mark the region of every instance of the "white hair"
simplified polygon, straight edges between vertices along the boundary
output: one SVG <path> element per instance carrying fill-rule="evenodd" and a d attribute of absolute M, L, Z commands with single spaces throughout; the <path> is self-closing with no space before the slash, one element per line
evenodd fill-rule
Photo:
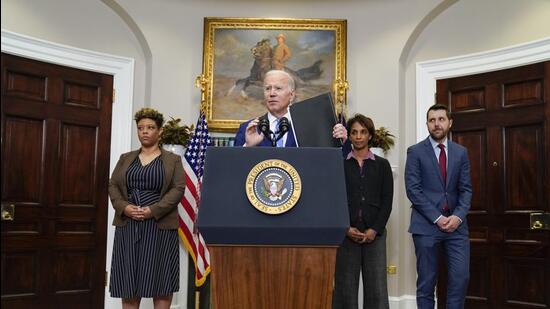
<path fill-rule="evenodd" d="M 265 75 L 264 79 L 271 75 L 278 75 L 276 74 L 284 75 L 287 77 L 289 88 L 290 86 L 291 91 L 294 91 L 295 89 L 295 82 L 292 76 L 287 72 L 283 70 L 269 70 Z"/>

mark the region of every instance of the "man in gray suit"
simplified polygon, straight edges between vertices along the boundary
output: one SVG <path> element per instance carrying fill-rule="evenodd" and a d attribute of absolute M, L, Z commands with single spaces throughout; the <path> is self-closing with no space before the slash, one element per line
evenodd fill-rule
<path fill-rule="evenodd" d="M 419 309 L 434 308 L 434 290 L 438 275 L 439 253 L 441 249 L 446 256 L 448 272 L 447 299 L 446 308 L 463 308 L 469 277 L 469 269 L 470 247 L 466 217 L 470 207 L 472 193 L 469 162 L 466 148 L 451 141 L 446 137 L 453 122 L 446 106 L 437 104 L 430 107 L 427 112 L 427 126 L 431 136 L 408 149 L 405 171 L 405 182 L 407 195 L 412 204 L 412 211 L 409 232 L 412 233 L 417 261 L 417 305 Z"/>

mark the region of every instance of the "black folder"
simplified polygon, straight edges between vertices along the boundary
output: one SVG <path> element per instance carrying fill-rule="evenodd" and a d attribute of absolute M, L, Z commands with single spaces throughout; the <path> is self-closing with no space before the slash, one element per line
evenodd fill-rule
<path fill-rule="evenodd" d="M 332 97 L 330 93 L 325 93 L 318 96 L 294 103 L 290 107 L 290 112 L 292 119 L 292 123 L 298 142 L 298 147 L 341 147 L 341 141 L 332 137 L 332 130 L 337 121 L 336 119 Z"/>

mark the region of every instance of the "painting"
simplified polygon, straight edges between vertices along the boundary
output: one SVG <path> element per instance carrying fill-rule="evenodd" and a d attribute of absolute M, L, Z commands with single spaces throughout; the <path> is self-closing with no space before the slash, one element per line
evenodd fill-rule
<path fill-rule="evenodd" d="M 269 19 L 247 18 L 206 18 L 204 24 L 203 73 L 196 82 L 201 85 L 203 108 L 211 131 L 226 132 L 235 132 L 241 122 L 260 116 L 266 112 L 263 97 L 263 78 L 266 72 L 272 69 L 286 70 L 295 80 L 297 102 L 328 92 L 333 92 L 336 103 L 345 104 L 345 91 L 341 91 L 342 83 L 345 83 L 346 34 L 347 20 L 325 19 Z"/>

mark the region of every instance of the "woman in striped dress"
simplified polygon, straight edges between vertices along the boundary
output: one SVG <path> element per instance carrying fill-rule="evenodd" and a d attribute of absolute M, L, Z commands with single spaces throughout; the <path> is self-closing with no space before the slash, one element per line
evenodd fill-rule
<path fill-rule="evenodd" d="M 111 297 L 122 298 L 122 308 L 138 308 L 142 297 L 153 298 L 155 309 L 170 308 L 173 293 L 179 291 L 179 270 L 178 225 L 177 206 L 184 192 L 184 172 L 180 156 L 161 149 L 158 144 L 162 130 L 163 116 L 154 109 L 144 108 L 136 113 L 135 118 L 141 149 L 121 155 L 112 175 L 109 186 L 109 193 L 115 212 L 113 223 L 116 227 L 113 249 L 110 282 Z"/>

